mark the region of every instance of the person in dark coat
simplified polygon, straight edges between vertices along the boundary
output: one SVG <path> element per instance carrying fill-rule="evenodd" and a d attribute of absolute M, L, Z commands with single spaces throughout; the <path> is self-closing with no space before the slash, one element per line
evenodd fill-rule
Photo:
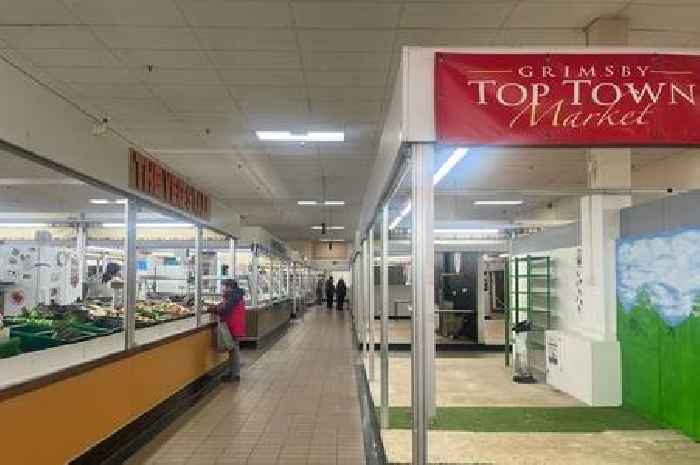
<path fill-rule="evenodd" d="M 336 290 L 333 281 L 333 277 L 329 276 L 328 280 L 326 282 L 325 289 L 326 297 L 327 309 L 332 309 L 333 305 L 334 295 Z"/>
<path fill-rule="evenodd" d="M 317 305 L 321 305 L 323 299 L 324 287 L 324 280 L 320 277 L 317 282 L 316 291 Z"/>
<path fill-rule="evenodd" d="M 343 311 L 344 302 L 346 297 L 347 290 L 345 282 L 342 276 L 338 281 L 336 286 L 337 302 L 337 311 Z"/>

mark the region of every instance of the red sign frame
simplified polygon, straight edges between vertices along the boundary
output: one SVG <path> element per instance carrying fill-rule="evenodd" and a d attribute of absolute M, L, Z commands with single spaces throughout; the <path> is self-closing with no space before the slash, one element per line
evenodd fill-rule
<path fill-rule="evenodd" d="M 700 56 L 682 54 L 636 53 L 460 53 L 437 52 L 435 58 L 435 120 L 437 143 L 461 145 L 530 146 L 593 146 L 622 147 L 645 146 L 699 146 L 700 140 Z"/>

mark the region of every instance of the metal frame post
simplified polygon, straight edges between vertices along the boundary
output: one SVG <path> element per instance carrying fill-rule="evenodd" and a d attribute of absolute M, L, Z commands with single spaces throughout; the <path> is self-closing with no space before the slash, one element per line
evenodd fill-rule
<path fill-rule="evenodd" d="M 389 373 L 388 334 L 389 294 L 388 271 L 389 235 L 389 206 L 387 202 L 382 208 L 381 239 L 382 243 L 381 258 L 381 295 L 382 299 L 381 314 L 381 348 L 380 357 L 381 411 L 380 416 L 381 424 L 381 428 L 385 429 L 389 428 Z"/>
<path fill-rule="evenodd" d="M 137 287 L 136 276 L 136 225 L 138 204 L 135 201 L 128 199 L 125 204 L 125 256 L 126 260 L 125 267 L 126 272 L 124 294 L 124 319 L 125 347 L 127 350 L 135 347 L 136 343 L 135 333 L 136 331 L 135 316 L 136 296 Z"/>
<path fill-rule="evenodd" d="M 87 229 L 87 225 L 83 223 L 78 225 L 76 250 L 78 261 L 78 271 L 80 291 L 80 296 L 81 302 L 84 302 L 86 297 L 86 280 L 87 276 L 86 258 L 87 238 L 88 234 Z"/>
<path fill-rule="evenodd" d="M 201 275 L 202 267 L 202 254 L 203 228 L 199 225 L 195 225 L 195 260 L 194 264 L 195 282 L 195 293 L 194 306 L 196 321 L 196 326 L 200 326 L 202 318 L 202 307 L 201 303 L 202 295 L 202 279 Z"/>
<path fill-rule="evenodd" d="M 367 345 L 368 339 L 367 335 L 368 297 L 368 272 L 367 268 L 368 256 L 368 244 L 366 240 L 362 243 L 362 312 L 361 335 L 362 346 L 363 366 L 366 362 L 367 352 Z"/>
<path fill-rule="evenodd" d="M 259 274 L 258 266 L 258 262 L 257 251 L 255 245 L 251 249 L 251 268 L 248 279 L 249 281 L 249 288 L 251 299 L 251 303 L 252 307 L 256 307 L 258 303 L 258 272 Z"/>
<path fill-rule="evenodd" d="M 369 381 L 373 381 L 375 377 L 375 339 L 374 335 L 375 307 L 374 252 L 374 226 L 372 226 L 369 231 L 368 244 L 368 279 L 369 283 L 368 288 L 368 338 L 369 336 L 368 352 Z"/>
<path fill-rule="evenodd" d="M 413 420 L 412 437 L 413 441 L 412 460 L 413 465 L 427 465 L 427 432 L 429 420 L 433 415 L 434 371 L 433 367 L 435 350 L 434 335 L 434 283 L 433 202 L 434 197 L 433 180 L 433 168 L 434 148 L 432 144 L 413 144 L 412 149 L 412 258 L 413 262 L 412 271 L 413 308 L 412 323 L 412 385 L 413 389 L 412 404 Z"/>

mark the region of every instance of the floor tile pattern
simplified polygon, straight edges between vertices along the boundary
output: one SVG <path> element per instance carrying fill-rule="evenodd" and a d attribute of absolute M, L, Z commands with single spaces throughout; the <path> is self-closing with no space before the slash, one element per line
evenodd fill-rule
<path fill-rule="evenodd" d="M 354 373 L 349 313 L 329 312 L 321 308 L 309 310 L 301 320 L 293 322 L 287 332 L 269 348 L 257 354 L 244 352 L 242 382 L 220 386 L 203 401 L 180 418 L 128 461 L 127 465 L 223 465 L 227 464 L 270 465 L 275 464 L 304 465 L 359 465 L 364 463 L 364 454 L 360 410 Z"/>

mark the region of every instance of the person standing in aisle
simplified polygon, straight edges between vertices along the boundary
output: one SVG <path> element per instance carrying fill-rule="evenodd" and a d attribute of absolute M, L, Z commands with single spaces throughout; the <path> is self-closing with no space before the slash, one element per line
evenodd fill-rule
<path fill-rule="evenodd" d="M 316 290 L 316 294 L 317 300 L 316 304 L 320 306 L 322 302 L 323 298 L 324 288 L 324 282 L 323 278 L 319 278 L 317 282 Z"/>
<path fill-rule="evenodd" d="M 222 295 L 223 299 L 221 303 L 215 307 L 210 308 L 208 312 L 218 314 L 221 319 L 226 322 L 234 342 L 233 348 L 229 352 L 228 370 L 222 378 L 222 381 L 240 381 L 240 340 L 246 335 L 246 314 L 244 298 L 245 291 L 239 288 L 237 281 L 230 279 L 222 280 Z"/>
<path fill-rule="evenodd" d="M 336 291 L 332 276 L 329 276 L 328 280 L 327 280 L 325 288 L 327 308 L 330 311 L 333 307 L 333 302 L 335 291 Z"/>
<path fill-rule="evenodd" d="M 347 288 L 344 279 L 341 277 L 338 281 L 336 286 L 337 302 L 337 311 L 343 311 L 344 303 L 346 296 Z"/>

